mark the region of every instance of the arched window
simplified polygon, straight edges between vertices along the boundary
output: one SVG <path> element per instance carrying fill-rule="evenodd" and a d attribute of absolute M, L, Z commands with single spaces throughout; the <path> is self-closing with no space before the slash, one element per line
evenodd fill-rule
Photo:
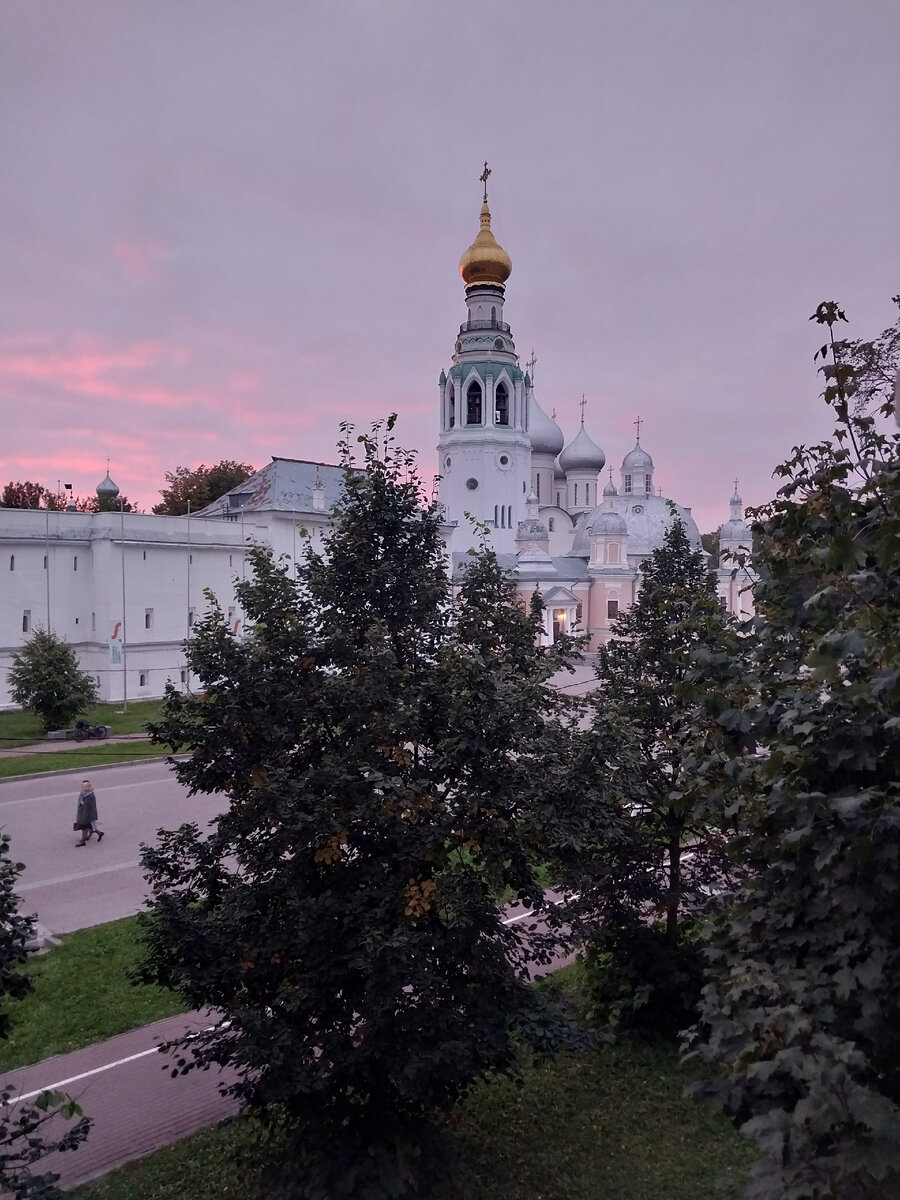
<path fill-rule="evenodd" d="M 448 427 L 453 428 L 455 424 L 455 391 L 453 385 L 451 385 L 448 394 Z"/>
<path fill-rule="evenodd" d="M 624 474 L 623 489 L 625 494 L 632 494 L 632 478 L 631 474 Z"/>
<path fill-rule="evenodd" d="M 9 567 L 10 571 L 15 571 L 15 556 L 11 554 L 9 562 Z"/>
<path fill-rule="evenodd" d="M 512 528 L 512 505 L 507 506 L 507 527 Z"/>
<path fill-rule="evenodd" d="M 578 502 L 578 485 L 576 482 L 574 485 L 574 504 L 577 508 Z"/>
<path fill-rule="evenodd" d="M 548 531 L 553 532 L 555 527 L 553 518 L 548 518 Z"/>
<path fill-rule="evenodd" d="M 498 386 L 495 393 L 495 421 L 497 425 L 504 426 L 508 426 L 509 422 L 509 400 L 508 391 L 505 383 L 501 382 Z"/>
<path fill-rule="evenodd" d="M 467 407 L 466 424 L 482 424 L 482 390 L 480 384 L 473 381 L 468 388 L 466 397 L 467 401 Z"/>
<path fill-rule="evenodd" d="M 497 321 L 496 310 L 496 306 L 492 306 L 491 311 L 491 322 L 492 326 L 496 326 Z"/>
<path fill-rule="evenodd" d="M 495 505 L 494 510 L 494 523 L 495 527 L 498 527 L 498 517 L 499 509 L 497 505 Z"/>
<path fill-rule="evenodd" d="M 540 473 L 538 473 L 535 480 L 536 486 L 536 495 L 538 500 L 540 500 Z"/>

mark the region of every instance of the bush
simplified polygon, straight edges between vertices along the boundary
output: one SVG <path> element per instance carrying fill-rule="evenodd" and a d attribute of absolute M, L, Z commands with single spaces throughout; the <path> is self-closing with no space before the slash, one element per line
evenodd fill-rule
<path fill-rule="evenodd" d="M 91 676 L 80 669 L 75 652 L 65 640 L 48 631 L 37 629 L 22 649 L 13 655 L 13 665 L 8 674 L 14 701 L 32 711 L 42 720 L 45 731 L 68 726 L 77 716 L 97 702 L 96 686 Z"/>
<path fill-rule="evenodd" d="M 663 925 L 635 923 L 605 930 L 592 939 L 583 957 L 584 985 L 590 1004 L 589 1015 L 593 1023 L 608 1033 L 624 1032 L 643 1038 L 673 1038 L 695 1021 L 703 983 L 704 967 L 700 940 L 695 927 L 686 929 L 683 921 L 681 936 L 676 944 L 669 938 Z"/>

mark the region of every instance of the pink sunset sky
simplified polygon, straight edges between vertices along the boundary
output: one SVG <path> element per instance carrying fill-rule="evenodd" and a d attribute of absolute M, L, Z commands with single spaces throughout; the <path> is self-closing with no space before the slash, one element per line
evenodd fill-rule
<path fill-rule="evenodd" d="M 523 364 L 535 350 L 537 398 L 572 438 L 586 396 L 586 427 L 616 469 L 633 442 L 636 417 L 665 494 L 692 508 L 702 530 L 724 520 L 735 476 L 746 505 L 773 495 L 772 471 L 796 443 L 815 440 L 830 429 L 812 357 L 823 337 L 806 319 L 821 299 L 839 299 L 850 317 L 849 336 L 874 337 L 895 317 L 890 297 L 900 289 L 900 142 L 900 5 L 879 0 L 657 0 L 307 3 L 175 0 L 4 0 L 0 16 L 0 482 L 28 479 L 90 493 L 106 472 L 145 510 L 158 501 L 166 470 L 232 458 L 263 466 L 273 454 L 333 462 L 339 421 L 368 422 L 397 410 L 399 441 L 419 449 L 425 478 L 435 471 L 438 375 L 448 365 L 465 307 L 457 259 L 477 233 L 483 159 L 489 161 L 494 232 L 514 261 L 505 307 Z"/>

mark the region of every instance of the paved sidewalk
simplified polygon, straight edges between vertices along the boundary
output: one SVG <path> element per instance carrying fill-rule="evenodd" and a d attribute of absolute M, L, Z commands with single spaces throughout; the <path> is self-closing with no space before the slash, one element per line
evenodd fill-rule
<path fill-rule="evenodd" d="M 48 753 L 57 753 L 80 749 L 132 742 L 149 742 L 149 735 L 141 733 L 132 734 L 114 735 L 104 739 L 87 739 L 83 741 L 69 740 L 46 740 L 36 743 L 0 749 L 0 758 L 18 757 L 35 754 Z"/>
<path fill-rule="evenodd" d="M 222 1097 L 218 1086 L 228 1077 L 213 1070 L 197 1070 L 172 1078 L 171 1071 L 172 1058 L 154 1049 L 161 1043 L 209 1024 L 209 1014 L 194 1014 L 173 1017 L 120 1035 L 90 1047 L 9 1072 L 1 1081 L 14 1083 L 18 1097 L 57 1086 L 77 1100 L 86 1115 L 95 1119 L 87 1141 L 74 1152 L 50 1156 L 35 1167 L 37 1171 L 49 1170 L 59 1174 L 61 1187 L 70 1188 L 95 1178 L 237 1112 L 236 1102 Z M 63 1129 L 70 1123 L 59 1120 L 58 1128 Z"/>

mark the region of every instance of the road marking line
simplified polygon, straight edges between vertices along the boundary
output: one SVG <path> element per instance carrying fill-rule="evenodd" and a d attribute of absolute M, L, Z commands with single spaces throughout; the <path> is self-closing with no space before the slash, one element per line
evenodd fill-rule
<path fill-rule="evenodd" d="M 502 924 L 506 925 L 510 925 L 533 915 L 534 910 L 529 910 L 514 917 L 507 918 L 502 921 Z"/>
<path fill-rule="evenodd" d="M 154 1047 L 103 1065 L 85 1072 L 39 1088 L 27 1093 L 18 1096 L 16 1103 L 34 1098 L 43 1092 L 56 1090 L 111 1069 L 159 1052 L 159 1047 Z"/>
<path fill-rule="evenodd" d="M 90 870 L 77 872 L 32 882 L 17 886 L 16 891 L 21 894 L 41 888 L 72 882 L 87 878 L 91 878 L 95 876 L 133 868 L 140 866 L 140 860 L 133 860 L 122 863 L 109 865 Z"/>

